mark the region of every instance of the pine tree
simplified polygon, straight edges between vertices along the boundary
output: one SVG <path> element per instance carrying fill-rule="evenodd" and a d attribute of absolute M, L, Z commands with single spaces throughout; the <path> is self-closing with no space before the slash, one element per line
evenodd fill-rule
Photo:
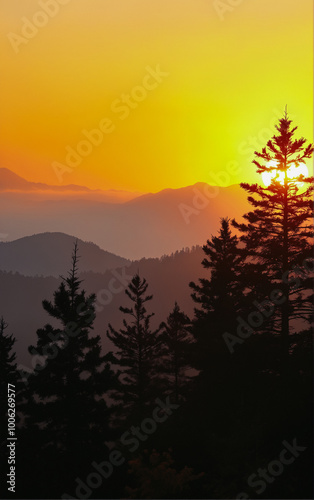
<path fill-rule="evenodd" d="M 189 328 L 191 324 L 190 319 L 181 311 L 179 306 L 176 302 L 172 312 L 168 316 L 167 321 L 161 324 L 162 332 L 161 337 L 165 347 L 163 368 L 171 379 L 175 402 L 177 402 L 182 395 L 186 383 L 189 378 L 186 373 L 189 367 L 189 349 L 191 348 L 192 338 Z"/>
<path fill-rule="evenodd" d="M 206 256 L 202 262 L 203 267 L 211 272 L 210 278 L 199 278 L 199 285 L 191 281 L 190 286 L 193 291 L 192 298 L 201 308 L 195 308 L 195 318 L 193 322 L 193 332 L 197 342 L 195 366 L 199 370 L 217 374 L 216 370 L 220 360 L 230 356 L 224 337 L 226 332 L 234 335 L 237 324 L 237 318 L 240 313 L 244 296 L 245 285 L 241 279 L 242 265 L 242 254 L 238 246 L 238 237 L 231 234 L 229 218 L 222 218 L 219 236 L 214 236 L 202 247 Z"/>
<path fill-rule="evenodd" d="M 53 302 L 43 300 L 43 306 L 46 312 L 59 323 L 58 327 L 47 324 L 37 331 L 37 345 L 29 348 L 30 354 L 36 355 L 41 362 L 28 380 L 29 399 L 24 410 L 27 414 L 27 428 L 31 436 L 26 436 L 24 440 L 34 441 L 33 451 L 36 449 L 42 460 L 48 460 L 43 471 L 38 463 L 31 467 L 41 471 L 43 493 L 48 488 L 53 470 L 49 470 L 49 463 L 56 468 L 57 478 L 49 487 L 56 487 L 55 494 L 64 492 L 65 485 L 74 486 L 75 475 L 85 472 L 91 461 L 106 454 L 106 441 L 109 435 L 109 421 L 108 408 L 104 398 L 107 391 L 111 388 L 114 378 L 106 357 L 101 354 L 100 335 L 91 336 L 95 314 L 95 294 L 87 296 L 78 277 L 78 250 L 75 244 L 72 260 L 72 268 L 55 293 Z"/>
<path fill-rule="evenodd" d="M 292 320 L 300 319 L 308 324 L 312 307 L 310 298 L 312 285 L 310 278 L 311 261 L 313 256 L 312 240 L 313 236 L 312 220 L 313 216 L 313 206 L 311 198 L 313 191 L 313 177 L 307 177 L 291 171 L 313 155 L 313 144 L 306 145 L 306 138 L 294 139 L 296 128 L 291 126 L 292 122 L 286 112 L 276 127 L 277 133 L 268 142 L 261 152 L 255 152 L 256 157 L 253 162 L 260 174 L 267 173 L 272 176 L 270 186 L 264 187 L 257 184 L 242 183 L 241 187 L 249 193 L 248 200 L 254 209 L 243 216 L 246 222 L 240 224 L 233 220 L 233 224 L 242 234 L 240 239 L 245 245 L 253 275 L 251 287 L 258 294 L 262 284 L 263 293 L 271 294 L 274 289 L 279 290 L 281 299 L 277 299 L 278 306 L 273 316 L 274 320 L 271 326 L 273 333 L 280 334 L 282 371 L 286 368 L 291 341 Z"/>
<path fill-rule="evenodd" d="M 161 355 L 162 349 L 159 332 L 160 332 L 160 327 L 154 330 L 151 329 L 150 323 L 154 313 L 148 313 L 145 304 L 153 299 L 152 295 L 145 295 L 149 284 L 136 273 L 125 291 L 127 296 L 133 304 L 132 307 L 120 307 L 120 311 L 127 316 L 130 320 L 123 319 L 123 328 L 116 331 L 110 323 L 107 335 L 117 349 L 116 353 L 113 356 L 113 363 L 119 367 L 120 372 L 120 387 L 116 390 L 114 397 L 118 401 L 117 410 L 123 408 L 124 416 L 133 412 L 139 416 L 143 415 L 145 408 L 153 398 L 154 394 L 154 383 L 156 380 L 156 360 Z"/>

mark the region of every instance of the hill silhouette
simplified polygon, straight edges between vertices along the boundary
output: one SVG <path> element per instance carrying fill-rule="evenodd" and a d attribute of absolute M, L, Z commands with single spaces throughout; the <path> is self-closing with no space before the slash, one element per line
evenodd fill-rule
<path fill-rule="evenodd" d="M 43 233 L 26 237 L 10 242 L 0 242 L 0 270 L 16 272 L 26 276 L 53 276 L 58 277 L 67 273 L 68 269 L 68 257 L 71 253 L 76 237 L 61 233 Z M 103 273 L 107 270 L 128 264 L 127 260 L 103 250 L 93 243 L 78 240 L 80 259 L 80 266 L 81 272 L 88 271 Z"/>

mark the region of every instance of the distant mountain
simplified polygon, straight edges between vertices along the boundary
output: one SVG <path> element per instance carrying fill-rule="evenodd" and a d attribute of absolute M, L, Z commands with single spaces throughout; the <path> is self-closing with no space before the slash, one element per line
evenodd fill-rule
<path fill-rule="evenodd" d="M 14 193 L 18 192 L 35 196 L 35 197 L 40 199 L 40 194 L 48 194 L 52 197 L 56 197 L 58 195 L 62 197 L 72 195 L 83 198 L 93 198 L 94 201 L 98 199 L 105 202 L 114 203 L 126 202 L 141 194 L 119 190 L 93 190 L 87 187 L 73 184 L 65 185 L 50 185 L 43 183 L 30 182 L 6 168 L 0 168 L 0 192 L 8 192 Z"/>
<path fill-rule="evenodd" d="M 0 191 L 13 190 L 29 191 L 38 190 L 50 190 L 63 191 L 67 190 L 72 191 L 91 191 L 89 188 L 72 184 L 67 186 L 57 185 L 49 185 L 41 183 L 30 182 L 6 168 L 0 168 Z"/>
<path fill-rule="evenodd" d="M 177 189 L 167 189 L 158 193 L 143 195 L 123 203 L 107 203 L 92 196 L 87 199 L 68 197 L 56 200 L 48 197 L 37 198 L 21 193 L 3 192 L 0 198 L 0 233 L 6 235 L 6 241 L 37 233 L 50 232 L 60 232 L 76 235 L 83 240 L 94 242 L 104 249 L 117 255 L 121 255 L 129 259 L 139 259 L 145 257 L 159 257 L 182 248 L 204 243 L 209 236 L 217 231 L 221 217 L 229 216 L 239 219 L 249 209 L 244 191 L 237 185 L 226 187 L 210 186 L 204 183 L 198 183 L 193 186 Z"/>
<path fill-rule="evenodd" d="M 10 242 L 0 242 L 0 270 L 5 271 L 18 272 L 26 276 L 53 276 L 58 277 L 66 274 L 69 269 L 74 243 L 77 238 L 61 233 L 44 233 L 26 237 Z M 90 271 L 101 273 L 114 268 L 129 264 L 129 261 L 99 248 L 96 244 L 78 240 L 79 254 L 79 265 L 81 272 Z"/>
<path fill-rule="evenodd" d="M 114 270 L 107 270 L 104 274 L 89 272 L 82 274 L 83 286 L 87 292 L 96 294 L 96 311 L 95 332 L 101 336 L 103 346 L 106 351 L 113 348 L 106 336 L 109 321 L 116 327 L 122 326 L 122 318 L 119 306 L 125 306 L 129 303 L 124 290 L 134 274 L 138 272 L 148 280 L 149 285 L 148 292 L 154 295 L 152 302 L 147 305 L 147 309 L 156 315 L 152 318 L 154 327 L 167 318 L 176 300 L 188 315 L 193 315 L 194 304 L 190 296 L 191 291 L 188 285 L 191 280 L 196 280 L 201 276 L 208 275 L 208 271 L 204 271 L 201 264 L 204 255 L 200 246 L 188 251 L 182 251 L 160 259 L 143 259 Z M 52 300 L 54 291 L 58 288 L 61 278 L 49 277 L 27 277 L 17 274 L 0 271 L 0 313 L 9 325 L 8 333 L 13 333 L 17 339 L 16 348 L 19 362 L 30 368 L 30 356 L 26 350 L 29 345 L 36 342 L 36 330 L 52 320 L 42 307 L 42 299 Z M 67 250 L 64 258 L 67 262 L 67 270 L 69 267 L 69 256 Z M 58 274 L 65 274 L 64 268 L 59 268 Z M 83 255 L 82 247 L 80 242 L 80 254 Z M 83 257 L 79 266 L 82 270 Z"/>

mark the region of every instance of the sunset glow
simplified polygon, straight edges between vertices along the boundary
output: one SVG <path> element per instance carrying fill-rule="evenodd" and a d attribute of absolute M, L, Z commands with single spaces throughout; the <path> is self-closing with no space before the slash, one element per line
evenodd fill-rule
<path fill-rule="evenodd" d="M 285 175 L 284 171 L 277 170 L 277 165 L 275 161 L 270 161 L 267 166 L 270 167 L 274 167 L 274 169 L 270 171 L 262 173 L 262 178 L 263 182 L 266 187 L 270 185 L 273 180 L 279 182 L 284 186 Z M 296 179 L 300 176 L 308 177 L 308 168 L 305 163 L 300 163 L 299 165 L 293 164 L 287 169 L 287 175 L 288 179 L 292 180 Z M 296 182 L 298 187 L 302 187 L 303 182 Z"/>
<path fill-rule="evenodd" d="M 216 2 L 209 0 L 76 0 L 49 2 L 45 0 L 2 0 L 0 52 L 2 64 L 0 104 L 1 110 L 1 165 L 30 181 L 61 185 L 74 184 L 95 188 L 148 192 L 156 192 L 165 188 L 177 188 L 203 182 L 215 185 L 233 185 L 243 181 L 258 182 L 260 178 L 251 164 L 255 150 L 260 150 L 275 131 L 275 127 L 287 103 L 289 116 L 300 124 L 299 135 L 312 138 L 312 1 L 266 0 L 235 2 Z M 45 2 L 58 6 L 54 15 L 42 11 Z M 90 131 L 101 130 L 103 136 L 94 132 L 94 145 L 87 137 Z M 162 76 L 151 76 L 159 68 Z M 232 172 L 227 171 L 232 162 Z M 229 4 L 228 8 L 217 7 Z"/>

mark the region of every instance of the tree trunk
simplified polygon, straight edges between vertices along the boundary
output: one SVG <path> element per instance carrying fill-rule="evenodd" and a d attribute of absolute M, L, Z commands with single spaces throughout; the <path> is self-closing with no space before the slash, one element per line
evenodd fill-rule
<path fill-rule="evenodd" d="M 286 373 L 289 354 L 289 295 L 290 289 L 288 281 L 289 281 L 289 253 L 288 230 L 288 189 L 287 168 L 287 164 L 285 160 L 285 172 L 284 195 L 283 225 L 283 240 L 282 263 L 282 292 L 285 299 L 281 307 L 281 326 L 282 348 L 282 372 Z"/>

